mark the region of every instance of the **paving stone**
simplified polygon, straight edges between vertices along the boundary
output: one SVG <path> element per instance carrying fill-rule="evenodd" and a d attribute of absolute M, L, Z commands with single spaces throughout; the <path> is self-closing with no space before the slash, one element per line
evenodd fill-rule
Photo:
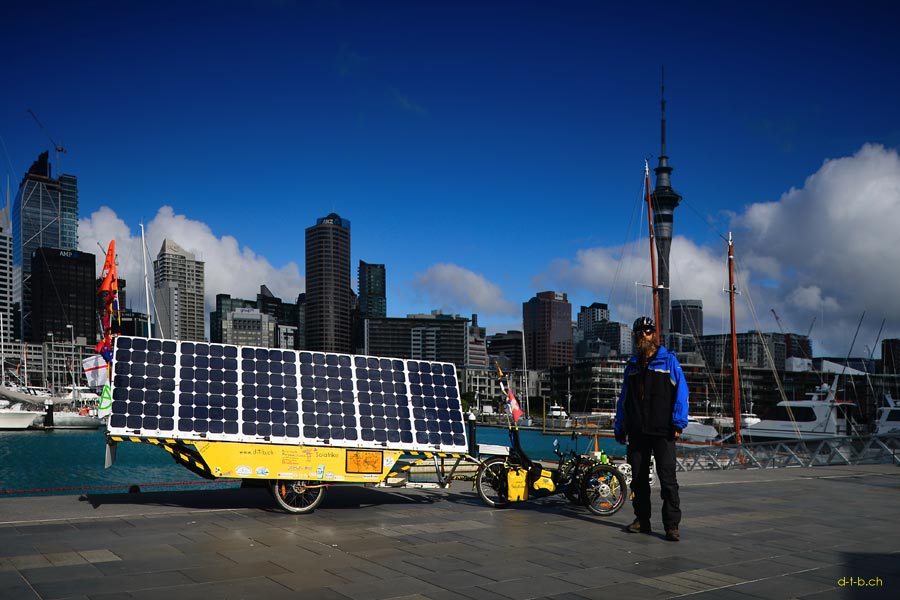
<path fill-rule="evenodd" d="M 292 515 L 276 509 L 262 489 L 253 495 L 231 490 L 111 495 L 86 502 L 76 497 L 0 498 L 0 598 L 120 600 L 251 598 L 378 599 L 382 598 L 507 600 L 532 597 L 578 600 L 586 598 L 669 598 L 683 594 L 712 600 L 878 598 L 900 586 L 900 530 L 889 525 L 900 521 L 900 470 L 888 464 L 835 469 L 831 467 L 680 473 L 684 540 L 677 545 L 663 541 L 658 502 L 654 497 L 654 535 L 629 535 L 621 530 L 632 518 L 630 507 L 604 520 L 557 497 L 517 505 L 506 511 L 485 507 L 467 484 L 450 490 L 378 489 L 349 486 L 331 488 L 327 501 L 310 515 Z M 882 577 L 885 587 L 847 589 L 836 585 L 839 576 Z"/>

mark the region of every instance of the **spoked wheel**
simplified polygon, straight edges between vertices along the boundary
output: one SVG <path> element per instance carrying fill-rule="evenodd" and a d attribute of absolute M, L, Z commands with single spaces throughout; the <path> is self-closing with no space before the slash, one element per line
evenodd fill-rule
<path fill-rule="evenodd" d="M 564 494 L 569 501 L 575 504 L 581 504 L 580 487 L 580 481 L 576 480 L 579 474 L 575 472 L 576 468 L 576 460 L 572 458 L 563 463 L 559 471 L 559 481 L 565 483 L 565 489 Z"/>
<path fill-rule="evenodd" d="M 622 474 L 625 478 L 626 484 L 630 486 L 632 481 L 633 474 L 632 469 L 630 463 L 625 462 L 615 465 L 615 466 Z"/>
<path fill-rule="evenodd" d="M 504 508 L 510 504 L 507 485 L 507 476 L 509 465 L 506 458 L 500 457 L 495 457 L 484 462 L 479 469 L 476 476 L 475 486 L 479 496 L 487 505 L 493 508 Z"/>
<path fill-rule="evenodd" d="M 593 513 L 598 515 L 607 516 L 614 514 L 623 506 L 628 495 L 628 488 L 624 477 L 620 471 L 610 465 L 595 465 L 587 471 L 582 481 L 582 497 L 587 508 Z"/>
<path fill-rule="evenodd" d="M 279 505 L 289 512 L 300 514 L 312 512 L 323 500 L 325 493 L 325 488 L 321 483 L 302 480 L 272 480 L 270 488 L 272 493 Z"/>

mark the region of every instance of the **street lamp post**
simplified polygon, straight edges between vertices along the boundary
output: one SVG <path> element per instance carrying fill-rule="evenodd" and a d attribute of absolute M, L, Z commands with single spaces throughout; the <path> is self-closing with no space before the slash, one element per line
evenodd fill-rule
<path fill-rule="evenodd" d="M 71 339 L 71 350 L 72 354 L 70 367 L 71 371 L 72 384 L 73 388 L 72 392 L 74 397 L 76 393 L 75 386 L 76 388 L 75 373 L 75 343 L 74 328 L 72 324 L 67 324 L 66 327 L 70 331 Z"/>

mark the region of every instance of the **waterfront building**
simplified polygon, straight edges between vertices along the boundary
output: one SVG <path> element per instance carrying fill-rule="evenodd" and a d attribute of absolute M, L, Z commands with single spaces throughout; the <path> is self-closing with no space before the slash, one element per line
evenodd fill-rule
<path fill-rule="evenodd" d="M 466 365 L 477 367 L 489 367 L 488 356 L 486 348 L 486 328 L 478 326 L 478 318 L 477 314 L 473 314 L 468 330 L 468 337 Z"/>
<path fill-rule="evenodd" d="M 31 256 L 31 282 L 32 304 L 30 342 L 43 344 L 51 334 L 57 342 L 81 337 L 87 343 L 96 343 L 98 326 L 96 307 L 96 256 L 90 253 L 52 248 L 37 248 Z"/>
<path fill-rule="evenodd" d="M 661 99 L 661 150 L 658 159 L 658 166 L 654 168 L 656 184 L 651 196 L 653 208 L 653 224 L 658 255 L 657 281 L 658 285 L 659 321 L 657 328 L 664 343 L 668 343 L 668 335 L 670 331 L 670 278 L 669 274 L 670 252 L 673 233 L 674 211 L 683 197 L 672 188 L 670 178 L 673 168 L 669 165 L 666 147 L 666 130 L 664 84 L 663 79 Z"/>
<path fill-rule="evenodd" d="M 610 321 L 610 313 L 607 303 L 594 302 L 589 306 L 581 306 L 578 314 L 576 318 L 577 322 L 577 328 L 582 334 L 584 340 L 591 340 L 597 337 L 596 329 L 598 324 L 604 323 Z"/>
<path fill-rule="evenodd" d="M 573 356 L 573 339 L 571 326 L 572 316 L 572 308 L 565 293 L 547 291 L 539 293 L 523 305 L 523 319 L 527 368 L 538 370 L 571 364 Z"/>
<path fill-rule="evenodd" d="M 350 278 L 351 231 L 350 221 L 332 213 L 317 220 L 315 225 L 306 229 L 306 294 L 305 317 L 305 349 L 324 352 L 350 353 L 352 349 L 351 330 L 351 304 L 352 294 Z"/>
<path fill-rule="evenodd" d="M 738 353 L 738 360 L 741 365 L 750 367 L 774 369 L 778 371 L 784 371 L 786 363 L 786 352 L 784 340 L 781 334 L 747 331 L 749 332 L 736 334 Z M 698 339 L 698 350 L 702 356 L 708 368 L 719 371 L 732 365 L 731 335 L 719 334 L 717 335 L 705 335 Z"/>
<path fill-rule="evenodd" d="M 596 334 L 599 339 L 609 345 L 609 356 L 629 357 L 633 351 L 633 338 L 631 325 L 617 322 L 609 322 L 597 324 L 596 329 Z"/>
<path fill-rule="evenodd" d="M 154 263 L 154 301 L 158 315 L 157 332 L 162 338 L 186 341 L 205 341 L 205 320 L 204 303 L 205 281 L 205 262 L 196 260 L 195 255 L 185 250 L 173 241 L 165 239 Z"/>
<path fill-rule="evenodd" d="M 794 333 L 783 333 L 786 350 L 786 358 L 797 357 L 803 359 L 812 359 L 812 350 L 810 338 L 808 336 Z"/>
<path fill-rule="evenodd" d="M 228 312 L 222 322 L 222 343 L 232 345 L 263 347 L 267 348 L 276 347 L 276 329 L 277 323 L 275 319 L 256 308 L 238 308 Z"/>
<path fill-rule="evenodd" d="M 504 333 L 497 333 L 487 337 L 486 342 L 487 353 L 489 357 L 489 366 L 494 367 L 495 362 L 499 363 L 501 368 L 504 372 L 523 368 L 523 332 L 514 330 L 509 330 Z"/>
<path fill-rule="evenodd" d="M 882 367 L 882 373 L 887 374 L 900 375 L 900 339 L 893 338 L 883 340 L 881 345 Z M 900 394 L 896 397 L 900 401 Z"/>
<path fill-rule="evenodd" d="M 228 294 L 217 294 L 215 298 L 216 300 L 216 310 L 210 313 L 210 342 L 215 343 L 224 343 L 223 330 L 223 323 L 230 313 L 242 309 L 255 309 L 257 306 L 255 301 L 238 298 L 233 298 Z"/>
<path fill-rule="evenodd" d="M 56 248 L 62 250 L 77 251 L 78 243 L 77 223 L 78 219 L 78 203 L 77 180 L 75 176 L 65 174 L 52 178 L 48 152 L 43 152 L 32 165 L 21 181 L 13 204 L 11 217 L 13 268 L 12 282 L 13 286 L 13 302 L 19 306 L 17 328 L 22 339 L 32 339 L 31 322 L 32 300 L 32 269 L 31 260 L 35 250 L 39 248 Z"/>
<path fill-rule="evenodd" d="M 671 325 L 670 332 L 673 333 L 699 337 L 703 335 L 703 305 L 702 300 L 683 300 L 672 300 L 671 305 Z"/>
<path fill-rule="evenodd" d="M 434 309 L 431 314 L 413 314 L 403 318 L 384 317 L 364 319 L 364 344 L 363 353 L 367 355 L 415 359 L 454 363 L 459 369 L 466 365 L 468 353 L 469 319 L 462 318 L 455 314 L 448 315 Z"/>
<path fill-rule="evenodd" d="M 219 343 L 240 344 L 233 341 L 235 335 L 244 338 L 257 340 L 252 345 L 283 348 L 298 349 L 299 309 L 298 305 L 284 302 L 273 294 L 266 285 L 261 285 L 256 300 L 233 298 L 228 294 L 216 294 L 216 311 L 210 312 L 210 342 Z M 268 317 L 265 324 L 257 317 L 246 317 L 245 310 L 256 311 Z M 270 322 L 275 328 L 270 336 L 266 332 Z M 243 322 L 239 324 L 226 323 L 237 318 Z M 235 332 L 248 332 L 257 330 L 261 331 L 257 334 Z M 232 331 L 230 338 L 227 331 Z"/>

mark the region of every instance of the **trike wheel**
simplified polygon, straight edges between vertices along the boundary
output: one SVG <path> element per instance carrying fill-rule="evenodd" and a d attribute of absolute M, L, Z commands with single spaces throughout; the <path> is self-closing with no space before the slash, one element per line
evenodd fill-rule
<path fill-rule="evenodd" d="M 312 512 L 324 499 L 325 489 L 321 483 L 302 480 L 272 480 L 270 489 L 276 501 L 282 508 L 291 513 L 300 514 Z"/>
<path fill-rule="evenodd" d="M 477 472 L 475 486 L 479 496 L 487 505 L 493 508 L 504 508 L 510 504 L 507 485 L 507 475 L 509 468 L 506 458 L 496 457 L 484 462 Z"/>
<path fill-rule="evenodd" d="M 615 468 L 608 465 L 595 465 L 587 471 L 582 481 L 582 497 L 586 506 L 590 512 L 598 515 L 607 516 L 614 514 L 623 506 L 628 495 L 628 487 L 625 481 L 625 477 Z"/>
<path fill-rule="evenodd" d="M 633 474 L 632 469 L 630 463 L 625 462 L 615 465 L 615 466 L 623 475 L 625 478 L 626 484 L 630 486 L 631 484 Z"/>

